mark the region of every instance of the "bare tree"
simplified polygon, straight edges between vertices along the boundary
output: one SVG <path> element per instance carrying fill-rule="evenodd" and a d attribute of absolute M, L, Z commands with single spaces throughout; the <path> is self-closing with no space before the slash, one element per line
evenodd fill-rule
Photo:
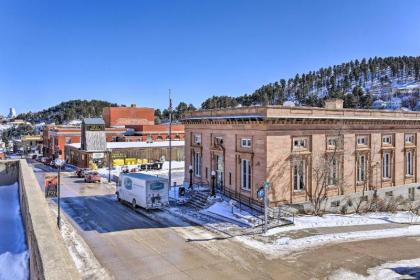
<path fill-rule="evenodd" d="M 343 194 L 344 185 L 343 172 L 343 155 L 342 155 L 344 144 L 343 134 L 340 129 L 335 135 L 331 135 L 327 137 L 327 149 L 325 153 L 313 158 L 312 163 L 312 183 L 311 187 L 305 188 L 308 197 L 311 204 L 314 215 L 322 215 L 324 205 L 328 197 L 329 188 L 338 188 L 338 194 Z"/>

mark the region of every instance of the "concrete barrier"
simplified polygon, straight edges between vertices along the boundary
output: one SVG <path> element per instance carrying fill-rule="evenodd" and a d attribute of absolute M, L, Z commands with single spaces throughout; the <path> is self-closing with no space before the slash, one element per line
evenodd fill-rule
<path fill-rule="evenodd" d="M 52 214 L 32 170 L 28 165 L 25 160 L 0 161 L 0 185 L 5 184 L 11 184 L 17 181 L 19 182 L 19 193 L 22 216 L 26 233 L 29 252 L 29 257 L 30 279 L 58 279 L 62 280 L 71 279 L 80 279 L 80 276 L 56 225 L 56 219 Z"/>

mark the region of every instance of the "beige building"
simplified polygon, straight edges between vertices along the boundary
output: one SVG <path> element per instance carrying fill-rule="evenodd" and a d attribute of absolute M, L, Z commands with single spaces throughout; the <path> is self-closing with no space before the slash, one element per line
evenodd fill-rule
<path fill-rule="evenodd" d="M 185 159 L 186 171 L 192 166 L 194 184 L 212 184 L 211 173 L 215 172 L 215 183 L 218 188 L 245 202 L 257 202 L 256 192 L 266 179 L 270 182 L 269 198 L 272 206 L 287 203 L 299 203 L 307 201 L 322 189 L 330 196 L 344 195 L 365 190 L 378 189 L 420 182 L 420 164 L 418 164 L 420 152 L 417 148 L 417 140 L 420 135 L 420 113 L 415 112 L 343 109 L 342 100 L 328 100 L 324 108 L 271 106 L 261 107 L 246 107 L 192 112 L 185 115 Z M 185 181 L 189 183 L 190 175 L 186 172 Z M 415 188 L 409 188 L 409 192 L 414 192 Z"/>

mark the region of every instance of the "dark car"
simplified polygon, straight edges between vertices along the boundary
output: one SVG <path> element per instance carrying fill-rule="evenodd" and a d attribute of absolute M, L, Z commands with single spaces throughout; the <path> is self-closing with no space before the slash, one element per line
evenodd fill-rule
<path fill-rule="evenodd" d="M 80 178 L 83 178 L 84 177 L 86 172 L 89 171 L 87 168 L 77 168 L 75 172 L 75 175 Z"/>

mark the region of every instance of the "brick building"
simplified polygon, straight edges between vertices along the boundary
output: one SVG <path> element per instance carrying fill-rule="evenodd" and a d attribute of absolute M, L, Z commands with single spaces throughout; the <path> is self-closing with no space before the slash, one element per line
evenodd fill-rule
<path fill-rule="evenodd" d="M 49 125 L 44 127 L 43 134 L 43 155 L 47 157 L 51 157 L 64 159 L 64 147 L 66 144 L 77 143 L 81 142 L 81 126 L 57 125 Z M 119 137 L 123 137 L 127 130 L 124 128 L 106 128 L 105 131 L 107 141 L 111 141 Z"/>
<path fill-rule="evenodd" d="M 120 126 L 124 127 L 130 125 L 155 125 L 154 108 L 136 107 L 136 105 L 131 105 L 131 107 L 105 107 L 103 110 L 102 116 L 105 122 L 105 127 L 115 127 Z"/>
<path fill-rule="evenodd" d="M 408 185 L 420 182 L 420 152 L 417 148 L 417 140 L 420 135 L 420 113 L 414 112 L 369 110 L 343 109 L 342 100 L 327 100 L 325 108 L 272 106 L 260 107 L 249 107 L 191 112 L 186 114 L 183 121 L 185 125 L 185 165 L 187 171 L 191 164 L 193 171 L 193 181 L 197 184 L 211 184 L 211 172 L 215 171 L 215 183 L 219 189 L 248 201 L 257 201 L 256 191 L 267 179 L 270 183 L 269 197 L 271 205 L 279 205 L 287 203 L 300 203 L 308 201 L 318 187 L 319 170 L 326 170 L 325 176 L 327 184 L 326 191 L 329 197 L 351 194 L 364 190 L 381 189 L 395 186 Z M 186 171 L 185 182 L 189 182 L 189 175 Z M 410 187 L 409 192 L 417 191 L 414 187 Z M 321 168 L 328 161 L 328 168 Z"/>

